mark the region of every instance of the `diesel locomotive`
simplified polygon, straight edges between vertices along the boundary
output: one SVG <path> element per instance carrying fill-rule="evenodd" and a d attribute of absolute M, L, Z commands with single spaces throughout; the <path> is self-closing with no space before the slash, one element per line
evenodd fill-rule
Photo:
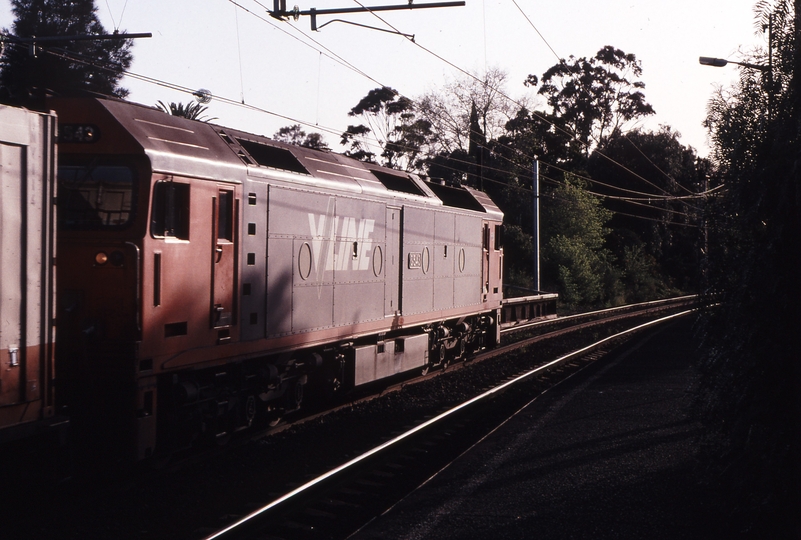
<path fill-rule="evenodd" d="M 116 441 L 136 459 L 184 448 L 203 440 L 220 441 L 258 421 L 273 422 L 299 408 L 305 400 L 324 397 L 403 372 L 437 367 L 499 341 L 503 275 L 502 212 L 482 191 L 425 182 L 416 175 L 361 162 L 342 155 L 290 145 L 221 126 L 171 116 L 157 109 L 112 99 L 53 98 L 46 105 L 58 115 L 56 218 L 55 401 L 68 412 L 77 431 Z"/>

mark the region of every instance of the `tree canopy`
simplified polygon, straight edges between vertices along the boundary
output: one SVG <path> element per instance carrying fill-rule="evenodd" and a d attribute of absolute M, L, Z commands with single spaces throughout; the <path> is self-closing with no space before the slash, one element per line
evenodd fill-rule
<path fill-rule="evenodd" d="M 531 172 L 534 159 L 540 162 L 542 216 L 543 282 L 561 294 L 564 302 L 577 308 L 651 299 L 670 293 L 698 288 L 701 210 L 678 197 L 693 195 L 708 185 L 709 163 L 698 160 L 695 152 L 679 143 L 679 134 L 664 125 L 657 133 L 633 129 L 639 120 L 655 113 L 645 98 L 641 66 L 635 55 L 607 45 L 590 58 L 571 58 L 548 69 L 540 78 L 531 74 L 525 82 L 547 100 L 545 110 L 534 110 L 526 99 L 510 100 L 505 86 L 507 74 L 494 68 L 481 76 L 464 76 L 413 101 L 388 87 L 372 89 L 348 114 L 364 121 L 348 128 L 341 138 L 351 156 L 423 173 L 434 181 L 468 185 L 486 191 L 505 213 L 510 232 L 507 238 L 505 266 L 509 285 L 531 288 L 532 210 Z M 645 193 L 646 202 L 629 200 L 627 189 Z M 380 152 L 371 151 L 366 140 L 375 140 Z M 603 183 L 616 188 L 610 191 L 600 187 Z M 646 200 L 651 192 L 655 201 Z"/>
<path fill-rule="evenodd" d="M 543 250 L 544 268 L 549 271 L 550 280 L 560 291 L 560 300 L 564 305 L 574 308 L 579 306 L 609 304 L 618 293 L 615 283 L 616 273 L 613 266 L 613 256 L 604 243 L 610 231 L 607 226 L 611 213 L 602 207 L 599 201 L 586 192 L 582 180 L 568 176 L 562 184 L 553 189 L 547 205 L 543 205 L 543 222 L 546 226 L 544 236 L 547 240 Z"/>
<path fill-rule="evenodd" d="M 420 170 L 424 156 L 421 152 L 431 139 L 431 125 L 428 121 L 417 117 L 415 103 L 410 99 L 401 95 L 394 89 L 387 87 L 381 87 L 372 90 L 353 107 L 348 114 L 353 117 L 361 117 L 364 123 L 356 125 L 350 125 L 341 137 L 341 144 L 349 146 L 348 155 L 364 161 L 374 161 L 375 153 L 370 150 L 366 140 L 370 136 L 382 148 L 381 157 L 384 165 L 405 170 Z"/>
<path fill-rule="evenodd" d="M 801 528 L 798 511 L 801 502 L 801 338 L 796 326 L 801 317 L 801 96 L 801 54 L 798 49 L 801 1 L 758 2 L 755 9 L 758 28 L 770 20 L 772 51 L 760 50 L 745 62 L 766 65 L 771 55 L 771 72 L 740 69 L 740 81 L 733 88 L 717 92 L 709 103 L 707 120 L 720 180 L 726 188 L 709 203 L 709 288 L 723 307 L 711 311 L 703 330 L 707 340 L 703 404 L 709 421 L 710 451 L 719 467 L 712 471 L 719 476 L 737 511 L 732 513 L 737 531 L 747 531 L 752 538 L 798 538 Z"/>
<path fill-rule="evenodd" d="M 70 36 L 108 34 L 98 19 L 94 0 L 74 0 L 66 2 L 57 0 L 10 0 L 15 19 L 8 44 L 0 62 L 0 82 L 8 98 L 25 99 L 31 96 L 41 96 L 49 94 L 70 95 L 87 92 L 124 97 L 129 93 L 118 85 L 132 59 L 130 40 L 91 40 L 69 41 Z M 33 37 L 65 37 L 63 42 L 48 42 L 46 47 L 27 41 L 18 40 Z"/>
<path fill-rule="evenodd" d="M 504 133 L 506 124 L 515 113 L 516 104 L 505 97 L 505 87 L 508 74 L 494 67 L 482 75 L 464 76 L 448 83 L 438 90 L 428 92 L 417 100 L 418 114 L 430 123 L 435 136 L 433 153 L 444 154 L 459 150 L 468 151 L 471 142 L 475 140 L 477 133 L 480 137 L 490 139 L 499 137 Z"/>
<path fill-rule="evenodd" d="M 300 124 L 294 124 L 294 125 L 282 127 L 273 135 L 273 139 L 283 142 L 296 145 L 319 150 L 330 150 L 329 146 L 324 140 L 322 134 L 316 132 L 308 134 L 303 130 Z"/>
<path fill-rule="evenodd" d="M 539 78 L 529 74 L 525 84 L 539 87 L 539 94 L 545 97 L 560 128 L 567 131 L 571 138 L 570 142 L 577 141 L 583 146 L 580 150 L 586 153 L 605 136 L 622 127 L 627 122 L 654 114 L 654 109 L 646 101 L 642 90 L 645 86 L 644 82 L 632 79 L 641 76 L 642 68 L 636 56 L 607 45 L 602 48 L 591 58 L 570 58 L 551 67 Z"/>

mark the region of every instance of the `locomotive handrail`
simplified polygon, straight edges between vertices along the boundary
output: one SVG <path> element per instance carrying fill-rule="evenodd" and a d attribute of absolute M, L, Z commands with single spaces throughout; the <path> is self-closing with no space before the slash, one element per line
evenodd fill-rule
<path fill-rule="evenodd" d="M 129 245 L 133 247 L 136 254 L 136 266 L 135 264 L 136 272 L 136 313 L 137 329 L 141 335 L 142 327 L 142 316 L 140 304 L 141 298 L 141 267 L 140 269 L 141 259 L 140 250 L 139 246 L 132 242 L 125 242 L 125 245 Z"/>

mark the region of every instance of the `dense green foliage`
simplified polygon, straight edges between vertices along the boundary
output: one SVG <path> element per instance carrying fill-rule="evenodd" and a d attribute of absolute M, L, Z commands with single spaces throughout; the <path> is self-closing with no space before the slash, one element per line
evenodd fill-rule
<path fill-rule="evenodd" d="M 692 149 L 679 143 L 679 134 L 663 125 L 658 132 L 646 132 L 636 129 L 625 133 L 618 131 L 604 140 L 587 164 L 588 174 L 599 183 L 594 191 L 609 196 L 604 205 L 615 213 L 609 223 L 611 231 L 609 246 L 621 263 L 627 290 L 631 291 L 630 300 L 638 300 L 667 295 L 676 289 L 688 291 L 698 290 L 705 246 L 702 231 L 705 204 L 703 198 L 693 196 L 720 186 L 712 174 L 713 167 L 710 161 L 698 157 Z M 632 212 L 640 217 L 631 217 Z"/>
<path fill-rule="evenodd" d="M 119 87 L 119 82 L 132 60 L 130 40 L 87 40 L 31 43 L 10 38 L 0 61 L 0 82 L 6 99 L 22 100 L 49 94 L 62 95 L 74 95 L 83 91 L 125 97 L 128 93 L 126 89 Z M 94 0 L 10 0 L 15 19 L 11 33 L 15 38 L 48 37 L 61 37 L 108 34 L 97 17 Z"/>
<path fill-rule="evenodd" d="M 722 304 L 706 321 L 707 353 L 705 363 L 706 384 L 703 404 L 710 424 L 712 454 L 717 467 L 712 473 L 721 477 L 733 503 L 733 527 L 749 538 L 801 538 L 801 335 L 796 327 L 801 319 L 801 100 L 799 93 L 801 55 L 798 50 L 800 3 L 782 0 L 774 3 L 760 1 L 755 8 L 759 23 L 772 22 L 772 70 L 741 69 L 739 85 L 730 90 L 722 90 L 710 101 L 707 122 L 712 137 L 720 179 L 726 188 L 714 202 L 710 216 L 710 283 Z M 768 51 L 757 51 L 749 63 L 768 65 Z"/>
<path fill-rule="evenodd" d="M 560 292 L 560 300 L 562 304 L 570 307 L 603 304 L 614 301 L 618 293 L 618 276 L 613 264 L 613 257 L 605 243 L 610 230 L 606 226 L 611 213 L 602 207 L 599 201 L 584 190 L 584 183 L 569 176 L 563 184 L 558 186 L 551 192 L 552 198 L 544 207 L 542 221 L 548 225 L 543 232 L 547 240 L 543 248 L 543 270 Z"/>
<path fill-rule="evenodd" d="M 341 138 L 353 157 L 374 161 L 377 153 L 368 149 L 367 140 L 377 139 L 382 164 L 419 172 L 435 181 L 469 185 L 488 193 L 504 212 L 507 229 L 505 252 L 506 283 L 517 289 L 535 289 L 533 273 L 532 163 L 539 160 L 541 177 L 541 288 L 558 292 L 563 306 L 576 309 L 652 299 L 699 288 L 703 217 L 701 192 L 708 187 L 709 162 L 698 159 L 693 149 L 680 145 L 679 135 L 664 125 L 658 132 L 626 131 L 627 126 L 655 113 L 645 98 L 641 66 L 635 56 L 605 45 L 591 58 L 570 58 L 548 69 L 540 78 L 530 74 L 524 83 L 546 99 L 547 110 L 533 110 L 524 102 L 511 102 L 504 89 L 506 74 L 496 69 L 449 83 L 441 92 L 430 92 L 415 102 L 386 87 L 374 89 L 349 112 L 364 122 L 348 128 Z"/>

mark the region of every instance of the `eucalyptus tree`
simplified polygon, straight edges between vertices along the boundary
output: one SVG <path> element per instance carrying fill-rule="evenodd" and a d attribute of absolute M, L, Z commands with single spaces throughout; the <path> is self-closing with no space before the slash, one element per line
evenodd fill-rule
<path fill-rule="evenodd" d="M 375 161 L 376 153 L 371 150 L 371 141 L 381 149 L 382 164 L 386 166 L 411 171 L 421 171 L 423 166 L 426 146 L 430 144 L 432 136 L 430 123 L 418 116 L 415 103 L 392 88 L 380 87 L 369 91 L 349 112 L 348 116 L 362 118 L 363 124 L 349 125 L 341 137 L 341 144 L 348 147 L 347 154 L 354 158 L 366 161 Z"/>
<path fill-rule="evenodd" d="M 295 124 L 290 126 L 286 126 L 279 129 L 273 136 L 275 140 L 309 148 L 328 151 L 330 148 L 323 138 L 322 134 L 315 132 L 307 134 L 302 128 L 300 124 Z"/>
<path fill-rule="evenodd" d="M 567 137 L 564 142 L 573 148 L 573 152 L 587 155 L 606 136 L 617 130 L 625 130 L 627 126 L 655 112 L 652 106 L 646 102 L 643 90 L 646 84 L 636 79 L 642 75 L 642 67 L 634 54 L 628 54 L 609 45 L 603 47 L 591 58 L 576 58 L 572 56 L 551 67 L 540 78 L 530 74 L 525 81 L 526 86 L 539 87 L 538 93 L 546 98 L 554 123 L 554 128 Z"/>
<path fill-rule="evenodd" d="M 475 74 L 465 75 L 446 84 L 440 89 L 429 91 L 417 100 L 419 115 L 430 122 L 436 138 L 436 146 L 432 149 L 439 154 L 445 154 L 459 150 L 468 151 L 470 144 L 476 140 L 476 135 L 487 140 L 498 138 L 505 132 L 505 125 L 514 115 L 520 104 L 510 99 L 506 89 L 508 74 L 501 69 L 491 68 L 481 75 Z"/>

